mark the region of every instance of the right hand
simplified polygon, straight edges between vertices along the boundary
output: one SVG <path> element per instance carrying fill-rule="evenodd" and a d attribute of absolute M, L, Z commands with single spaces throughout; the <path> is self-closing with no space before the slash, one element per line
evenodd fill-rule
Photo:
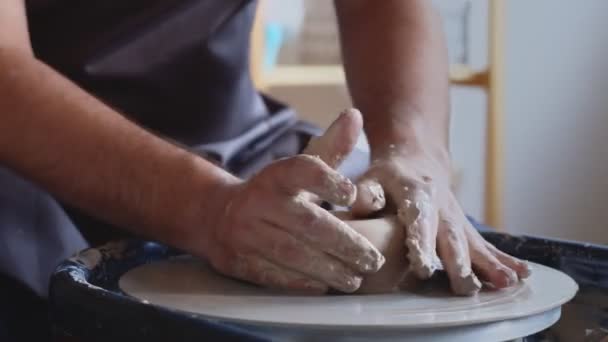
<path fill-rule="evenodd" d="M 221 203 L 223 211 L 218 213 L 214 222 L 201 237 L 206 240 L 201 252 L 216 270 L 227 275 L 269 287 L 322 293 L 331 288 L 346 292 L 353 292 L 359 288 L 364 273 L 376 272 L 384 262 L 384 257 L 369 241 L 342 221 L 318 205 L 317 198 L 341 206 L 352 205 L 356 196 L 356 186 L 334 169 L 353 148 L 362 125 L 361 114 L 357 111 L 345 111 L 325 134 L 307 148 L 306 153 L 274 162 L 249 180 L 227 187 Z"/>

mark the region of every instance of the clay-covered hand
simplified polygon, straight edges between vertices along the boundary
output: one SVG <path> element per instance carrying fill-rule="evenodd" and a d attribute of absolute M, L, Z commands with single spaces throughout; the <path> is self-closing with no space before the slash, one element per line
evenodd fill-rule
<path fill-rule="evenodd" d="M 420 279 L 429 278 L 440 264 L 436 261 L 438 256 L 449 277 L 453 292 L 460 295 L 470 295 L 475 293 L 482 287 L 478 277 L 497 288 L 507 287 L 528 276 L 530 272 L 526 263 L 502 252 L 486 241 L 469 222 L 450 188 L 448 163 L 421 151 L 414 151 L 408 146 L 389 145 L 372 163 L 369 170 L 358 182 L 359 195 L 352 211 L 359 216 L 364 216 L 383 207 L 386 199 L 387 210 L 396 211 L 399 219 L 406 229 L 405 242 L 412 269 Z"/>
<path fill-rule="evenodd" d="M 319 198 L 335 205 L 348 206 L 354 202 L 356 195 L 356 185 L 333 169 L 352 149 L 363 124 L 359 112 L 348 111 L 342 114 L 322 138 L 317 139 L 305 154 L 279 160 L 266 167 L 251 179 L 228 187 L 216 199 L 222 208 L 201 243 L 201 254 L 205 255 L 213 267 L 221 273 L 268 287 L 317 292 L 324 292 L 331 288 L 346 292 L 353 292 L 360 286 L 363 274 L 377 271 L 384 262 L 384 257 L 370 242 L 342 221 L 318 205 L 315 200 Z"/>

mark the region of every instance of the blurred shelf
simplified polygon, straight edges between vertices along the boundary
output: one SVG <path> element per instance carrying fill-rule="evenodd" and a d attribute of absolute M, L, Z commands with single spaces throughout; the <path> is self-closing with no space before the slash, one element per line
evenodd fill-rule
<path fill-rule="evenodd" d="M 318 85 L 339 85 L 345 83 L 345 78 L 343 70 L 340 65 L 282 65 L 264 73 L 262 80 L 262 84 L 265 88 L 281 86 L 295 86 Z"/>
<path fill-rule="evenodd" d="M 451 83 L 459 85 L 478 86 L 487 86 L 489 79 L 487 70 L 476 70 L 466 65 L 456 64 L 450 66 L 450 75 L 449 75 Z"/>
<path fill-rule="evenodd" d="M 282 65 L 263 73 L 260 80 L 260 86 L 264 88 L 293 86 L 332 85 L 338 85 L 345 84 L 345 76 L 341 65 Z M 486 86 L 488 79 L 488 75 L 486 70 L 479 71 L 475 70 L 465 65 L 452 65 L 450 68 L 450 80 L 453 84 L 473 86 Z"/>

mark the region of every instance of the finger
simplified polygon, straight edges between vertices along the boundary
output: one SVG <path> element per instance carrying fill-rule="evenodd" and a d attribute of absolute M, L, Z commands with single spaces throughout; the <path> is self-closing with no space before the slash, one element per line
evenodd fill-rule
<path fill-rule="evenodd" d="M 299 291 L 321 294 L 327 292 L 328 286 L 316 280 L 311 279 L 300 273 L 281 267 L 258 256 L 252 255 L 237 255 L 234 259 L 228 273 L 233 277 L 251 282 L 266 287 Z"/>
<path fill-rule="evenodd" d="M 362 273 L 376 272 L 384 263 L 384 257 L 367 239 L 329 212 L 313 203 L 297 197 L 290 201 L 276 204 L 275 210 L 272 216 L 267 216 L 266 219 L 279 228 L 293 235 L 297 238 L 308 242 L 314 247 L 335 257 L 351 268 Z"/>
<path fill-rule="evenodd" d="M 476 273 L 485 281 L 489 282 L 494 287 L 499 289 L 513 285 L 518 281 L 518 277 L 515 271 L 503 264 L 492 252 L 488 247 L 489 245 L 473 227 L 469 225 L 467 229 L 468 241 L 470 248 L 470 252 L 472 263 Z"/>
<path fill-rule="evenodd" d="M 352 206 L 351 213 L 356 217 L 366 217 L 384 208 L 386 203 L 384 191 L 381 185 L 377 180 L 371 179 L 363 179 L 357 183 L 357 196 L 355 202 Z"/>
<path fill-rule="evenodd" d="M 496 257 L 491 254 L 480 251 L 476 251 L 473 255 L 473 265 L 477 274 L 485 281 L 490 283 L 492 287 L 499 289 L 509 287 L 517 283 L 518 280 L 516 272 L 502 264 Z"/>
<path fill-rule="evenodd" d="M 471 266 L 471 260 L 468 249 L 467 241 L 463 231 L 450 221 L 442 220 L 440 224 L 438 239 L 438 250 L 445 269 L 449 277 L 452 290 L 455 294 L 468 296 L 473 295 L 479 291 L 482 285 L 473 272 Z"/>
<path fill-rule="evenodd" d="M 486 242 L 486 246 L 491 253 L 504 265 L 510 268 L 515 271 L 519 279 L 525 279 L 529 277 L 531 273 L 531 269 L 529 265 L 526 261 L 513 257 L 499 250 L 488 242 Z"/>
<path fill-rule="evenodd" d="M 362 130 L 363 122 L 361 114 L 357 109 L 345 109 L 339 116 L 329 127 L 321 137 L 313 137 L 303 152 L 305 154 L 318 156 L 333 169 L 337 168 L 342 162 L 352 151 Z"/>
<path fill-rule="evenodd" d="M 531 269 L 528 263 L 524 260 L 519 259 L 511 256 L 503 252 L 490 243 L 484 239 L 481 235 L 474 227 L 470 226 L 468 239 L 475 241 L 476 249 L 483 249 L 481 246 L 482 244 L 500 263 L 514 271 L 517 275 L 518 279 L 524 279 L 529 277 L 531 273 Z"/>
<path fill-rule="evenodd" d="M 321 199 L 333 204 L 341 206 L 350 206 L 354 201 L 356 197 L 356 187 L 350 180 L 331 168 L 319 158 L 306 155 L 300 155 L 293 157 L 279 160 L 268 167 L 263 174 L 269 186 L 277 186 L 290 195 L 296 195 L 304 191 L 312 193 L 320 197 Z"/>
<path fill-rule="evenodd" d="M 410 261 L 412 269 L 421 279 L 426 279 L 432 276 L 438 266 L 435 262 L 436 258 L 436 246 L 438 222 L 438 211 L 432 201 L 428 190 L 412 186 L 405 186 L 401 194 L 396 198 L 401 198 L 397 211 L 400 222 L 405 226 L 406 232 L 406 239 L 405 243 L 408 251 L 408 260 Z"/>
<path fill-rule="evenodd" d="M 328 285 L 335 289 L 345 292 L 354 292 L 360 287 L 362 278 L 334 257 L 321 251 L 315 249 L 300 240 L 296 239 L 294 236 L 275 227 L 268 223 L 262 223 L 251 228 L 248 243 L 259 255 L 272 262 L 289 269 L 305 275 Z"/>

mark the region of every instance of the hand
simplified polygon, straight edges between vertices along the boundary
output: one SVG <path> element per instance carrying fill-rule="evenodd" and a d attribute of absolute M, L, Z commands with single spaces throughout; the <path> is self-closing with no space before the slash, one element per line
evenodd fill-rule
<path fill-rule="evenodd" d="M 324 292 L 331 288 L 346 292 L 352 292 L 358 289 L 362 280 L 362 274 L 376 271 L 382 266 L 384 259 L 380 252 L 365 238 L 316 203 L 314 199 L 319 198 L 335 205 L 347 206 L 354 202 L 356 195 L 356 186 L 333 169 L 352 149 L 363 124 L 359 112 L 348 111 L 342 114 L 324 136 L 314 141 L 305 154 L 276 161 L 249 180 L 225 187 L 221 198 L 214 198 L 222 209 L 212 225 L 207 227 L 192 252 L 204 255 L 215 269 L 224 274 L 265 286 L 285 289 Z"/>
<path fill-rule="evenodd" d="M 412 269 L 420 279 L 430 278 L 439 265 L 437 253 L 449 277 L 453 293 L 461 295 L 472 295 L 482 287 L 478 277 L 497 289 L 507 287 L 528 276 L 530 271 L 526 263 L 502 252 L 486 241 L 482 237 L 467 219 L 450 188 L 448 165 L 427 153 L 408 150 L 408 146 L 400 146 L 390 145 L 380 158 L 373 161 L 371 167 L 358 183 L 359 195 L 352 211 L 359 216 L 365 216 L 385 206 L 384 191 L 386 191 L 388 210 L 396 211 L 399 219 L 406 229 L 406 245 Z"/>

